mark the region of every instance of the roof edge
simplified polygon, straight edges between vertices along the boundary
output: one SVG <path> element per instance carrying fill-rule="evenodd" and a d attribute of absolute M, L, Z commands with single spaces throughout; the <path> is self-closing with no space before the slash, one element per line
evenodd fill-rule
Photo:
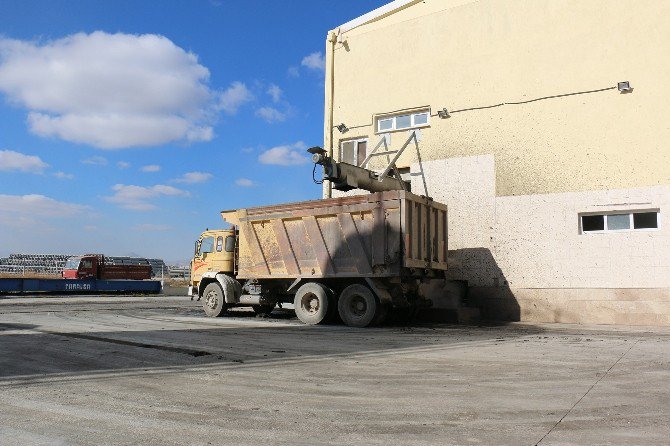
<path fill-rule="evenodd" d="M 385 17 L 414 4 L 424 0 L 394 0 L 394 1 L 375 9 L 350 21 L 343 24 L 336 28 L 341 33 L 346 32 L 358 27 Z"/>

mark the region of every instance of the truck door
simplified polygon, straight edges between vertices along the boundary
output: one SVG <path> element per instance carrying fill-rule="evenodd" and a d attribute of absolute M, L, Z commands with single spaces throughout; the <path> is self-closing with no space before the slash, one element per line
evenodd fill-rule
<path fill-rule="evenodd" d="M 96 259 L 93 257 L 83 257 L 79 265 L 78 276 L 79 279 L 96 278 L 97 263 Z"/>
<path fill-rule="evenodd" d="M 216 234 L 214 251 L 210 254 L 210 261 L 214 271 L 220 272 L 233 273 L 233 253 L 235 244 L 234 235 L 227 231 Z"/>
<path fill-rule="evenodd" d="M 232 231 L 217 231 L 203 234 L 197 243 L 191 269 L 192 283 L 199 283 L 203 274 L 207 272 L 217 272 L 233 273 L 233 267 L 235 239 Z"/>
<path fill-rule="evenodd" d="M 204 233 L 196 243 L 195 248 L 194 257 L 192 261 L 191 280 L 194 283 L 199 283 L 203 274 L 212 270 L 212 266 L 209 261 L 209 255 L 214 249 L 215 237 Z"/>

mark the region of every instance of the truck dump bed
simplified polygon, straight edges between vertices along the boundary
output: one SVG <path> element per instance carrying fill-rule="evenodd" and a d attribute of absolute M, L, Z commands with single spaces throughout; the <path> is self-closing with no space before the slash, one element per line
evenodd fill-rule
<path fill-rule="evenodd" d="M 370 194 L 292 203 L 222 212 L 222 217 L 239 228 L 237 255 L 237 277 L 243 279 L 361 277 L 383 277 L 398 276 L 407 268 L 447 270 L 447 206 L 405 191 L 389 191 Z"/>
<path fill-rule="evenodd" d="M 151 278 L 151 266 L 146 259 L 137 259 L 125 257 L 116 257 L 98 256 L 99 268 L 99 279 L 108 280 L 145 280 Z"/>

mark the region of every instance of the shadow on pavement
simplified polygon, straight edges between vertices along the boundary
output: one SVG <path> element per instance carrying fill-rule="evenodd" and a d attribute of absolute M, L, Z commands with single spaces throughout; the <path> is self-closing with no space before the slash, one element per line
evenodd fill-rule
<path fill-rule="evenodd" d="M 171 328 L 135 331 L 131 328 L 123 331 L 74 331 L 45 329 L 29 324 L 0 324 L 0 385 L 34 382 L 52 378 L 92 377 L 96 374 L 103 374 L 159 372 L 227 366 L 240 367 L 269 366 L 295 362 L 347 359 L 355 357 L 389 356 L 396 354 L 448 349 L 464 346 L 494 343 L 542 332 L 539 327 L 482 327 L 440 326 L 393 327 L 354 329 L 343 326 L 287 326 L 283 320 L 274 324 L 248 326 L 226 323 L 226 318 L 216 320 L 203 318 L 202 322 L 213 326 L 205 328 L 193 321 L 185 321 L 183 328 L 174 328 L 175 320 L 164 323 Z M 249 318 L 250 314 L 241 312 L 230 319 Z M 278 312 L 277 317 L 290 317 Z M 157 318 L 152 324 L 161 323 Z"/>

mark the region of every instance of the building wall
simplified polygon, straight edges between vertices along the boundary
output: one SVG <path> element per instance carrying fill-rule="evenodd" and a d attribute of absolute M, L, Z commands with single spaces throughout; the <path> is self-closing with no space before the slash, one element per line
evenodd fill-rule
<path fill-rule="evenodd" d="M 650 0 L 613 2 L 604 1 L 494 0 L 426 0 L 338 36 L 341 43 L 328 44 L 326 91 L 326 147 L 337 148 L 342 139 L 368 137 L 371 149 L 379 138 L 373 125 L 376 114 L 427 106 L 433 115 L 445 106 L 452 112 L 448 120 L 432 116 L 429 128 L 421 129 L 418 149 L 411 143 L 398 165 L 410 166 L 413 192 L 427 195 L 449 205 L 451 277 L 468 280 L 473 287 L 471 300 L 481 306 L 487 317 L 537 321 L 654 324 L 670 324 L 670 229 L 663 219 L 670 202 L 670 106 L 666 98 L 670 97 L 670 53 L 670 3 Z M 661 209 L 660 229 L 656 231 L 591 234 L 580 234 L 579 213 L 639 210 Z M 408 136 L 407 131 L 391 133 L 391 148 L 398 148 Z M 624 95 L 609 88 L 626 79 L 635 90 Z M 329 129 L 329 122 L 346 124 L 350 129 L 345 135 Z"/>
<path fill-rule="evenodd" d="M 412 165 L 412 189 L 417 193 L 425 194 L 424 177 L 428 195 L 449 205 L 450 277 L 457 279 L 466 278 L 472 287 L 471 300 L 490 318 L 547 322 L 572 322 L 638 324 L 670 324 L 670 227 L 662 223 L 657 231 L 580 234 L 578 216 L 582 212 L 626 211 L 653 208 L 667 209 L 670 205 L 670 185 L 628 189 L 496 197 L 494 193 L 495 171 L 492 155 L 431 161 Z"/>
<path fill-rule="evenodd" d="M 332 143 L 336 149 L 340 139 L 368 136 L 372 147 L 378 138 L 372 125 L 375 114 L 427 105 L 434 114 L 444 106 L 453 111 L 614 87 L 618 81 L 630 81 L 635 91 L 621 95 L 616 89 L 535 101 L 528 103 L 452 113 L 450 119 L 431 118 L 431 127 L 422 131 L 421 157 L 425 160 L 493 154 L 496 162 L 496 194 L 500 196 L 648 186 L 670 183 L 670 126 L 667 121 L 670 92 L 670 58 L 662 56 L 670 52 L 670 3 L 653 0 L 628 1 L 538 0 L 477 1 L 425 0 L 382 19 L 342 34 L 334 49 L 333 68 L 333 123 L 343 122 L 352 129 L 344 135 L 334 130 Z M 416 160 L 416 155 L 409 151 L 399 164 L 408 165 Z M 393 144 L 400 144 L 407 136 L 405 131 L 393 135 Z"/>

